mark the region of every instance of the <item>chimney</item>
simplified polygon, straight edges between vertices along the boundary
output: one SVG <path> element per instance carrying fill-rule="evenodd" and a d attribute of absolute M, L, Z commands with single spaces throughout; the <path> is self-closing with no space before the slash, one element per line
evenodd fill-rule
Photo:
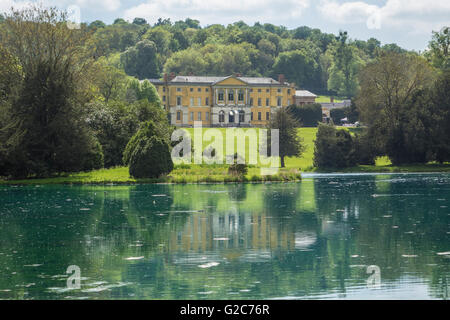
<path fill-rule="evenodd" d="M 167 73 L 164 73 L 163 80 L 166 84 L 168 81 L 168 77 Z"/>
<path fill-rule="evenodd" d="M 239 73 L 235 73 L 234 76 L 236 77 L 240 77 L 243 76 Z"/>
<path fill-rule="evenodd" d="M 284 84 L 285 80 L 285 78 L 284 74 L 280 74 L 278 77 L 278 81 L 280 84 Z"/>
<path fill-rule="evenodd" d="M 169 81 L 172 81 L 175 77 L 175 73 L 173 72 L 171 72 L 169 76 Z"/>

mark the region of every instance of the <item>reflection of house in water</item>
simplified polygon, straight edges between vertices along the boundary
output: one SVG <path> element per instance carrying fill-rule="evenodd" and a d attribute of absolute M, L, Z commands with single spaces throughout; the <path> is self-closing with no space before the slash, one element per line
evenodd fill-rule
<path fill-rule="evenodd" d="M 296 234 L 294 229 L 290 227 L 288 223 L 280 225 L 280 220 L 277 220 L 273 217 L 263 215 L 239 213 L 225 213 L 227 214 L 203 215 L 192 215 L 188 218 L 183 230 L 172 232 L 169 245 L 170 251 L 186 251 L 201 252 L 222 250 L 229 249 L 248 250 L 252 251 L 256 250 L 270 252 L 274 250 L 294 250 L 296 245 Z"/>

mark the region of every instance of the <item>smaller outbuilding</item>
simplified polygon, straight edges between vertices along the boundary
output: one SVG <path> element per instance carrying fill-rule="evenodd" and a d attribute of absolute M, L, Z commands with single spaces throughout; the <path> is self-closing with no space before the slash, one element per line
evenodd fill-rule
<path fill-rule="evenodd" d="M 294 98 L 295 100 L 295 104 L 299 106 L 305 105 L 308 104 L 314 104 L 316 101 L 317 95 L 314 94 L 309 91 L 305 90 L 297 90 L 296 89 Z"/>

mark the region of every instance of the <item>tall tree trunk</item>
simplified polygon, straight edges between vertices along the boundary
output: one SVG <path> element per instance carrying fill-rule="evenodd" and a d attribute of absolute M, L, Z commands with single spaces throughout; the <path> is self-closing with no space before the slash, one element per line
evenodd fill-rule
<path fill-rule="evenodd" d="M 284 168 L 285 166 L 284 156 L 282 156 L 280 157 L 281 161 L 281 168 Z"/>

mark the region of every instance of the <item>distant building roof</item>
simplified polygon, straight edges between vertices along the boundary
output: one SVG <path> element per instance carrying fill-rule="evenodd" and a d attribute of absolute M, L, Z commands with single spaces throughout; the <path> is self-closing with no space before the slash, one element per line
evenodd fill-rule
<path fill-rule="evenodd" d="M 309 91 L 305 90 L 296 90 L 295 95 L 295 96 L 300 97 L 312 97 L 317 98 L 317 95 L 314 94 Z"/>
<path fill-rule="evenodd" d="M 153 84 L 163 84 L 164 82 L 163 80 L 159 79 L 148 79 L 149 82 Z M 140 82 L 142 83 L 142 82 L 146 80 L 141 80 Z"/>
<path fill-rule="evenodd" d="M 170 83 L 186 83 L 209 84 L 214 84 L 228 78 L 233 76 L 224 77 L 224 76 L 219 77 L 215 76 L 177 76 L 171 80 Z M 249 84 L 260 85 L 281 85 L 281 83 L 271 78 L 265 77 L 235 77 L 235 78 L 243 81 Z M 150 82 L 158 84 L 163 83 L 163 81 L 158 79 L 149 79 Z M 288 85 L 287 81 L 284 85 Z"/>

